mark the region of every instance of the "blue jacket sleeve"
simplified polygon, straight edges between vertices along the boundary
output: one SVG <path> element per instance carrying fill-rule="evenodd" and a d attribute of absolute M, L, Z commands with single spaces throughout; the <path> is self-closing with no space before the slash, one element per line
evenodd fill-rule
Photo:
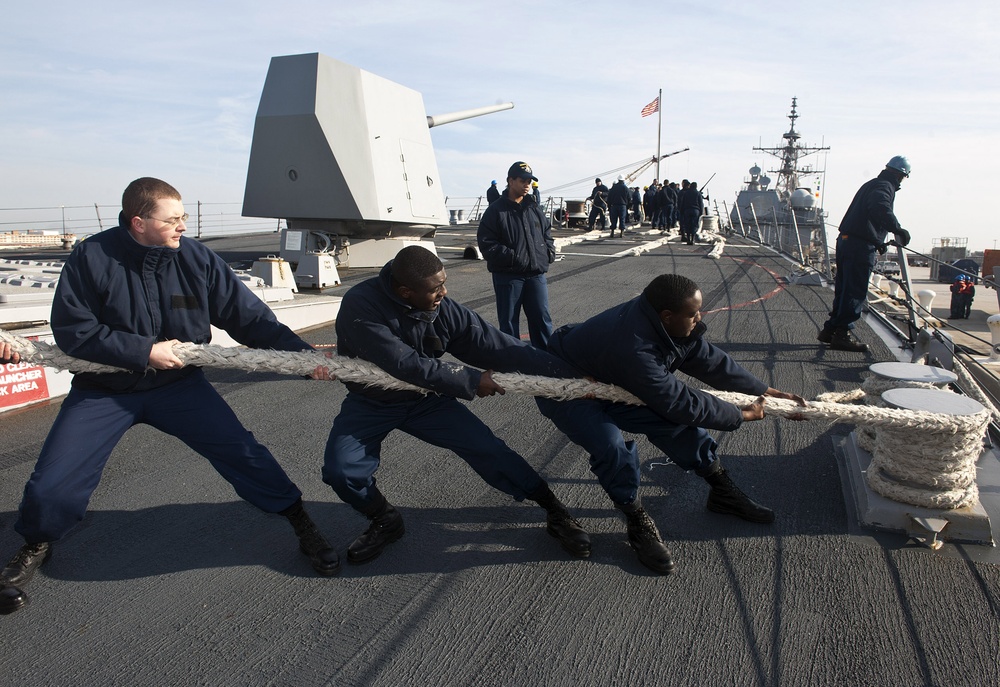
<path fill-rule="evenodd" d="M 557 357 L 500 331 L 485 321 L 478 313 L 453 302 L 450 307 L 441 313 L 449 330 L 455 333 L 448 346 L 447 351 L 467 364 L 500 372 L 518 373 L 559 378 L 581 378 L 581 374 L 569 364 Z"/>
<path fill-rule="evenodd" d="M 734 430 L 742 424 L 742 413 L 738 407 L 700 390 L 689 386 L 674 376 L 665 363 L 653 350 L 641 349 L 636 354 L 633 365 L 634 375 L 626 387 L 651 409 L 672 423 L 722 430 Z"/>
<path fill-rule="evenodd" d="M 420 355 L 413 347 L 402 341 L 386 322 L 384 314 L 368 304 L 363 298 L 344 298 L 338 318 L 338 338 L 343 337 L 350 339 L 358 351 L 363 351 L 362 357 L 397 379 L 428 389 L 440 394 L 470 400 L 475 398 L 482 371 L 439 359 Z"/>
<path fill-rule="evenodd" d="M 893 211 L 894 194 L 888 182 L 883 181 L 874 185 L 866 198 L 866 213 L 869 219 L 876 229 L 888 233 L 894 233 L 900 231 L 901 227 Z"/>
<path fill-rule="evenodd" d="M 512 267 L 514 263 L 515 255 L 513 248 L 506 245 L 502 240 L 500 222 L 500 214 L 497 208 L 491 204 L 482 217 L 477 232 L 477 239 L 480 250 L 488 265 L 498 267 L 502 269 Z"/>
<path fill-rule="evenodd" d="M 293 351 L 312 350 L 312 347 L 285 325 L 280 323 L 267 305 L 251 292 L 248 288 L 218 256 L 213 253 L 209 301 L 211 324 L 224 330 L 240 343 L 253 348 Z"/>
<path fill-rule="evenodd" d="M 757 378 L 736 362 L 725 352 L 704 339 L 700 339 L 693 350 L 685 358 L 679 367 L 680 370 L 718 390 L 757 395 L 763 394 L 769 386 Z"/>

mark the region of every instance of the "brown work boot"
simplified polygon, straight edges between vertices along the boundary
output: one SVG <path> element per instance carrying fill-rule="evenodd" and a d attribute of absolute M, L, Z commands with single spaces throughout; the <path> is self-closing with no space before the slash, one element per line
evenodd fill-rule
<path fill-rule="evenodd" d="M 852 352 L 866 352 L 868 348 L 867 344 L 859 342 L 854 336 L 850 329 L 844 328 L 836 328 L 832 334 L 829 344 L 830 349 Z"/>

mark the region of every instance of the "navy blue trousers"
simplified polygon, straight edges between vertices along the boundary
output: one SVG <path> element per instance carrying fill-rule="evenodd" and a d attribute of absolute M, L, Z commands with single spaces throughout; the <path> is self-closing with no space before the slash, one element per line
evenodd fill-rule
<path fill-rule="evenodd" d="M 88 504 L 113 449 L 127 430 L 137 424 L 144 423 L 176 437 L 210 461 L 213 467 L 232 485 L 239 496 L 266 512 L 280 512 L 292 505 L 302 496 L 270 452 L 245 429 L 229 406 L 198 370 L 182 380 L 148 391 L 118 394 L 72 389 L 63 403 L 45 442 L 33 472 L 25 488 L 18 519 L 13 527 L 30 543 L 57 541 L 83 518 Z"/>
<path fill-rule="evenodd" d="M 836 259 L 835 292 L 830 319 L 824 324 L 825 328 L 839 328 L 854 329 L 856 321 L 860 318 L 866 304 L 870 277 L 876 263 L 877 250 L 873 245 L 861 239 L 841 233 L 836 242 Z"/>
<path fill-rule="evenodd" d="M 717 444 L 703 428 L 673 424 L 646 407 L 586 399 L 559 401 L 539 397 L 535 399 L 542 414 L 549 418 L 568 438 L 588 452 L 592 472 L 611 499 L 618 505 L 630 504 L 637 498 L 640 479 L 640 463 L 635 442 L 623 439 L 622 430 L 635 434 L 643 434 L 672 461 L 684 470 L 693 470 L 702 477 L 715 469 Z"/>
<path fill-rule="evenodd" d="M 528 327 L 530 342 L 536 347 L 545 349 L 553 328 L 548 306 L 547 280 L 544 273 L 531 276 L 503 273 L 493 273 L 492 277 L 496 295 L 496 302 L 499 330 L 516 338 L 520 339 L 520 313 L 523 308 Z"/>
<path fill-rule="evenodd" d="M 374 475 L 380 463 L 382 441 L 391 431 L 397 429 L 428 443 L 452 451 L 467 463 L 489 485 L 521 501 L 541 488 L 544 481 L 525 459 L 511 449 L 465 406 L 454 398 L 431 395 L 413 402 L 395 403 L 378 402 L 355 393 L 348 393 L 334 422 L 327 442 L 322 473 L 323 481 L 332 487 L 339 497 L 358 511 L 365 512 L 374 501 L 371 490 L 375 483 Z"/>
<path fill-rule="evenodd" d="M 611 229 L 612 233 L 617 227 L 620 231 L 624 232 L 626 226 L 627 216 L 627 206 L 623 204 L 621 205 L 610 205 Z"/>
<path fill-rule="evenodd" d="M 697 238 L 698 225 L 700 218 L 700 214 L 697 208 L 689 208 L 681 211 L 680 220 L 680 229 L 682 237 L 689 237 Z"/>

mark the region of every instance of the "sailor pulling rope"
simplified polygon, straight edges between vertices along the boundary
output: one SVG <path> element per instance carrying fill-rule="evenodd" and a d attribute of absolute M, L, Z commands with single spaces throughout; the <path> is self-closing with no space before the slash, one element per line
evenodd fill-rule
<path fill-rule="evenodd" d="M 186 365 L 307 376 L 318 366 L 326 366 L 339 381 L 359 383 L 391 390 L 431 392 L 393 377 L 373 364 L 357 358 L 331 357 L 319 352 L 291 352 L 181 343 L 174 346 L 173 351 Z M 957 432 L 977 431 L 985 426 L 977 416 L 955 417 L 926 412 L 899 410 L 816 401 L 803 408 L 793 401 L 768 397 L 768 413 L 788 418 L 873 425 L 889 427 Z M 642 401 L 620 387 L 584 379 L 560 379 L 511 373 L 494 373 L 493 378 L 508 391 L 563 400 L 578 398 L 595 398 L 634 405 L 643 405 Z M 70 371 L 99 373 L 120 372 L 121 368 L 80 360 L 67 355 L 50 343 L 29 341 L 0 329 L 0 342 L 7 342 L 24 362 Z M 744 406 L 758 399 L 744 394 L 704 390 L 728 402 Z"/>
<path fill-rule="evenodd" d="M 832 423 L 843 422 L 889 430 L 873 450 L 888 453 L 910 450 L 916 444 L 922 445 L 921 455 L 938 455 L 946 470 L 959 475 L 940 480 L 950 486 L 944 495 L 915 496 L 912 488 L 894 488 L 886 495 L 918 505 L 947 508 L 964 506 L 976 497 L 975 484 L 969 480 L 981 450 L 983 436 L 992 414 L 986 409 L 974 415 L 960 416 L 850 404 L 857 396 L 849 394 L 834 398 L 848 403 L 817 400 L 803 407 L 790 400 L 770 398 L 766 401 L 769 414 L 797 420 L 808 420 Z M 326 367 L 336 379 L 392 390 L 431 392 L 393 377 L 376 366 L 361 359 L 327 355 L 319 352 L 293 352 L 251 349 L 181 343 L 173 347 L 174 354 L 187 365 L 304 376 L 310 375 L 318 366 Z M 561 379 L 510 373 L 494 373 L 493 379 L 508 391 L 557 399 L 592 398 L 643 406 L 642 401 L 620 387 L 584 379 Z M 12 351 L 18 353 L 23 362 L 76 372 L 109 373 L 122 369 L 81 360 L 67 355 L 51 344 L 30 341 L 0 330 L 0 343 L 9 343 Z M 739 406 L 762 400 L 744 394 L 705 390 L 721 399 Z M 905 472 L 901 477 L 905 480 L 912 476 Z M 875 391 L 869 383 L 867 391 Z"/>

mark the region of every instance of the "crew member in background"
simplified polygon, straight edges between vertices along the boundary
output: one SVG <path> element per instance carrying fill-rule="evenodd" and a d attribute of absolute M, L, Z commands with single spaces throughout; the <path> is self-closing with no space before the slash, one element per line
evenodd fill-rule
<path fill-rule="evenodd" d="M 626 184 L 622 175 L 619 175 L 617 180 L 613 185 L 608 193 L 608 201 L 609 211 L 611 218 L 611 229 L 610 234 L 613 239 L 616 227 L 618 227 L 621 235 L 623 238 L 627 219 L 627 212 L 631 197 L 630 191 Z"/>
<path fill-rule="evenodd" d="M 518 161 L 508 169 L 507 186 L 498 201 L 490 205 L 481 218 L 477 235 L 479 248 L 491 273 L 495 290 L 499 328 L 503 333 L 520 338 L 520 313 L 523 308 L 528 327 L 530 340 L 533 345 L 544 348 L 553 328 L 549 312 L 546 274 L 556 255 L 550 222 L 536 202 L 531 192 L 531 182 L 537 180 L 528 164 Z"/>
<path fill-rule="evenodd" d="M 701 321 L 702 295 L 694 281 L 674 273 L 656 277 L 638 297 L 597 315 L 581 324 L 563 326 L 554 333 L 548 350 L 588 376 L 628 390 L 646 404 L 642 406 L 588 399 L 564 401 L 536 398 L 540 411 L 588 454 L 592 471 L 614 504 L 626 516 L 628 539 L 642 564 L 658 573 L 669 574 L 675 566 L 654 522 L 643 507 L 639 496 L 640 462 L 635 441 L 625 441 L 621 431 L 646 435 L 651 443 L 684 471 L 692 470 L 711 485 L 706 507 L 713 512 L 733 515 L 755 523 L 773 523 L 774 512 L 754 502 L 735 485 L 715 454 L 718 446 L 706 429 L 733 431 L 744 422 L 763 419 L 765 397 L 788 399 L 805 406 L 802 397 L 770 388 L 704 338 L 706 327 Z M 756 401 L 741 408 L 688 385 L 674 375 L 678 370 L 716 389 L 759 396 Z"/>
<path fill-rule="evenodd" d="M 894 198 L 903 180 L 909 176 L 912 167 L 904 156 L 894 156 L 876 178 L 865 183 L 856 193 L 840 225 L 836 246 L 836 259 L 835 292 L 830 316 L 816 338 L 833 349 L 854 352 L 866 352 L 868 347 L 856 339 L 852 332 L 866 305 L 869 281 L 879 253 L 885 254 L 887 234 L 892 233 L 900 245 L 905 246 L 910 243 L 910 234 L 902 228 L 894 213 Z"/>
<path fill-rule="evenodd" d="M 660 208 L 661 218 L 659 228 L 668 234 L 673 225 L 673 219 L 677 202 L 677 192 L 674 187 L 669 181 L 665 179 L 662 187 L 657 194 L 657 203 Z"/>
<path fill-rule="evenodd" d="M 956 276 L 950 288 L 952 294 L 950 308 L 950 319 L 968 319 L 971 313 L 971 306 L 974 299 L 975 291 L 974 280 L 970 276 L 963 274 Z"/>
<path fill-rule="evenodd" d="M 680 228 L 682 240 L 691 246 L 698 240 L 697 233 L 701 216 L 704 212 L 704 201 L 696 182 L 690 182 L 683 180 L 684 188 L 681 192 L 678 201 L 680 217 Z"/>
<path fill-rule="evenodd" d="M 541 208 L 541 196 L 539 188 L 537 181 L 532 181 L 532 194 L 538 207 Z"/>
<path fill-rule="evenodd" d="M 672 203 L 666 225 L 666 229 L 679 228 L 679 218 L 677 201 L 679 197 L 680 191 L 676 182 L 670 182 L 664 185 L 670 192 L 670 198 L 672 199 Z"/>
<path fill-rule="evenodd" d="M 500 192 L 497 186 L 497 181 L 492 179 L 490 187 L 486 190 L 486 195 L 487 205 L 491 204 L 500 197 Z"/>
<path fill-rule="evenodd" d="M 14 528 L 27 542 L 3 569 L 0 613 L 10 613 L 28 602 L 22 588 L 52 553 L 52 546 L 82 520 L 111 452 L 129 427 L 145 423 L 176 437 L 206 458 L 240 496 L 265 512 L 282 514 L 289 520 L 299 540 L 299 546 L 321 576 L 338 573 L 341 561 L 304 510 L 300 490 L 292 483 L 268 449 L 254 439 L 198 367 L 185 366 L 172 350 L 178 342 L 208 343 L 212 324 L 249 347 L 293 351 L 312 350 L 311 346 L 278 321 L 268 307 L 243 284 L 224 261 L 198 241 L 185 237 L 187 214 L 176 189 L 159 179 L 139 178 L 124 190 L 119 225 L 88 238 L 71 253 L 62 271 L 53 302 L 51 323 L 56 345 L 69 356 L 125 369 L 117 373 L 76 373 L 27 484 Z M 0 362 L 19 361 L 6 344 L 0 350 Z"/>
<path fill-rule="evenodd" d="M 633 215 L 633 223 L 637 225 L 641 225 L 643 220 L 642 207 L 642 200 L 638 187 L 632 187 L 631 203 L 631 207 Z"/>
<path fill-rule="evenodd" d="M 591 203 L 591 209 L 588 222 L 588 227 L 591 232 L 595 229 L 597 219 L 600 218 L 601 222 L 601 228 L 604 229 L 608 210 L 607 198 L 609 191 L 607 187 L 602 183 L 600 178 L 597 178 L 591 194 L 588 199 Z"/>
<path fill-rule="evenodd" d="M 330 432 L 324 458 L 323 478 L 347 504 L 369 519 L 371 525 L 348 547 L 348 560 L 356 564 L 371 560 L 404 534 L 403 518 L 376 486 L 375 473 L 379 463 L 382 442 L 390 431 L 398 429 L 433 445 L 456 452 L 486 483 L 518 500 L 531 499 L 546 509 L 547 529 L 573 556 L 586 557 L 590 554 L 590 539 L 530 464 L 491 432 L 457 397 L 468 400 L 505 392 L 492 378 L 492 370 L 558 377 L 579 377 L 579 373 L 554 356 L 498 331 L 473 311 L 447 298 L 447 275 L 439 258 L 421 246 L 408 246 L 383 267 L 380 274 L 351 288 L 344 296 L 336 325 L 339 354 L 368 360 L 400 380 L 431 390 L 427 395 L 414 391 L 391 391 L 356 383 L 347 383 L 348 393 Z M 531 169 L 514 166 L 507 183 L 521 190 L 519 173 Z M 474 368 L 443 359 L 445 352 Z M 509 201 L 501 199 L 491 209 Z"/>
<path fill-rule="evenodd" d="M 645 218 L 650 224 L 655 226 L 654 209 L 654 205 L 653 201 L 656 191 L 656 180 L 654 179 L 650 186 L 645 187 L 642 199 Z"/>

